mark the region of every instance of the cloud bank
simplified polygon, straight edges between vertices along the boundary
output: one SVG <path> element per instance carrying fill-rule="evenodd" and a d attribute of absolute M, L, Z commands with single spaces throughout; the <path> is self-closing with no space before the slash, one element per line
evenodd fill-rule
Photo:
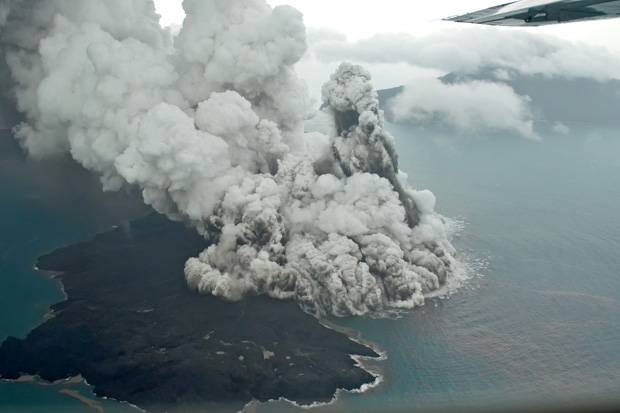
<path fill-rule="evenodd" d="M 538 139 L 534 126 L 534 112 L 541 115 L 527 95 L 519 95 L 509 84 L 512 76 L 533 76 L 571 80 L 592 79 L 602 82 L 620 78 L 620 56 L 603 48 L 562 40 L 546 35 L 517 30 L 490 28 L 468 27 L 461 29 L 449 29 L 423 36 L 414 36 L 406 34 L 383 34 L 355 42 L 349 42 L 336 33 L 325 31 L 316 31 L 309 37 L 311 56 L 327 64 L 344 58 L 370 65 L 401 64 L 455 73 L 460 80 L 456 82 L 444 82 L 426 77 L 413 80 L 403 79 L 391 86 L 406 85 L 404 93 L 393 101 L 389 109 L 395 120 L 447 128 L 458 134 L 472 134 L 492 132 L 506 132 L 530 139 Z M 493 71 L 493 76 L 486 81 L 475 80 L 476 74 Z"/>
<path fill-rule="evenodd" d="M 445 83 L 438 79 L 429 79 L 425 81 L 406 86 L 403 91 L 389 102 L 390 109 L 395 121 L 405 121 L 417 124 L 423 124 L 447 126 L 460 133 L 473 134 L 490 131 L 504 131 L 529 139 L 539 139 L 534 130 L 533 115 L 529 107 L 529 98 L 518 95 L 511 87 L 504 84 L 484 81 L 477 81 L 458 83 Z"/>
<path fill-rule="evenodd" d="M 541 74 L 546 76 L 583 77 L 604 80 L 620 78 L 620 57 L 604 48 L 563 40 L 550 36 L 535 34 L 520 30 L 510 30 L 491 28 L 468 27 L 467 29 L 447 29 L 427 35 L 417 37 L 406 34 L 383 34 L 355 42 L 349 42 L 334 35 L 318 37 L 310 46 L 318 59 L 328 62 L 346 59 L 368 63 L 407 63 L 412 65 L 440 69 L 446 72 L 472 73 L 487 67 L 507 67 L 524 74 Z"/>
<path fill-rule="evenodd" d="M 304 122 L 310 111 L 306 88 L 292 68 L 306 51 L 306 36 L 301 14 L 287 6 L 271 8 L 262 0 L 184 0 L 187 17 L 176 39 L 160 27 L 152 2 L 147 0 L 27 0 L 1 3 L 5 22 L 2 31 L 2 51 L 14 81 L 14 98 L 28 121 L 16 128 L 15 136 L 31 156 L 42 157 L 68 152 L 79 164 L 99 175 L 104 189 L 137 188 L 145 203 L 167 216 L 191 224 L 212 243 L 208 249 L 186 263 L 185 274 L 190 289 L 236 301 L 248 294 L 266 294 L 272 297 L 297 300 L 301 307 L 316 315 L 358 315 L 421 305 L 424 293 L 439 288 L 453 272 L 456 264 L 446 221 L 434 211 L 434 195 L 410 188 L 399 169 L 392 137 L 383 129 L 383 116 L 369 74 L 360 67 L 343 63 L 323 88 L 323 109 L 315 118 L 318 131 L 304 132 Z"/>

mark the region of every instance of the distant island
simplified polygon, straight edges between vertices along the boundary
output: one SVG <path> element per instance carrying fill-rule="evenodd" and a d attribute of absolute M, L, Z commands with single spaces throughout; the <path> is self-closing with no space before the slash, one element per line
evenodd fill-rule
<path fill-rule="evenodd" d="M 37 376 L 49 382 L 81 375 L 94 389 L 95 394 L 131 403 L 149 411 L 186 411 L 192 407 L 214 407 L 235 412 L 251 400 L 265 401 L 282 398 L 305 404 L 332 399 L 337 389 L 353 390 L 375 381 L 375 377 L 361 368 L 351 356 L 378 357 L 374 351 L 323 325 L 313 317 L 301 311 L 295 303 L 255 297 L 236 303 L 229 303 L 210 296 L 200 296 L 189 291 L 183 276 L 183 261 L 205 249 L 205 240 L 183 225 L 154 214 L 101 234 L 89 241 L 59 249 L 39 259 L 37 266 L 40 270 L 52 272 L 62 285 L 67 299 L 53 306 L 49 318 L 22 340 L 10 337 L 0 346 L 0 377 L 13 380 L 25 375 Z"/>

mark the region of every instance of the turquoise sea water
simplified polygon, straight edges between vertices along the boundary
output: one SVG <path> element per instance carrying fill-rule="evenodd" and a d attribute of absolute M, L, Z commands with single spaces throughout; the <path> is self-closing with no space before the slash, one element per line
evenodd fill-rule
<path fill-rule="evenodd" d="M 107 229 L 122 219 L 140 214 L 143 209 L 124 194 L 101 195 L 97 182 L 71 163 L 62 161 L 34 162 L 25 161 L 8 130 L 0 130 L 0 343 L 8 336 L 24 337 L 31 329 L 41 322 L 51 304 L 63 300 L 63 294 L 54 280 L 36 271 L 34 267 L 37 257 L 56 248 L 90 238 L 96 233 Z M 82 384 L 49 386 L 19 383 L 0 383 L 0 413 L 29 412 L 69 413 L 91 411 L 83 403 L 59 392 L 63 390 L 76 391 L 87 397 L 92 397 L 92 392 L 88 386 Z M 127 407 L 117 403 L 106 401 L 97 401 L 108 412 L 128 411 Z"/>
<path fill-rule="evenodd" d="M 434 407 L 473 406 L 517 402 L 595 400 L 615 397 L 620 389 L 620 160 L 620 131 L 574 130 L 572 136 L 546 136 L 541 143 L 503 137 L 475 138 L 447 138 L 401 126 L 389 125 L 397 138 L 402 167 L 418 187 L 431 189 L 438 198 L 437 209 L 446 216 L 461 219 L 466 225 L 454 243 L 469 262 L 487 262 L 483 269 L 449 298 L 429 300 L 426 306 L 396 320 L 344 319 L 336 322 L 359 331 L 365 339 L 375 342 L 389 354 L 387 360 L 376 364 L 381 368 L 385 382 L 363 395 L 342 393 L 336 403 L 315 411 L 349 411 L 424 410 Z M 66 183 L 62 170 L 49 174 L 49 168 L 28 166 L 4 149 L 0 153 L 0 293 L 0 341 L 8 335 L 22 336 L 40 321 L 50 303 L 62 298 L 55 283 L 32 270 L 34 258 L 53 248 L 83 239 L 110 226 L 121 216 L 128 201 L 121 196 L 103 197 L 85 187 L 97 184 L 86 179 Z M 83 404 L 58 393 L 58 389 L 24 384 L 0 384 L 0 411 L 36 411 L 36 405 L 52 403 L 45 411 L 83 411 Z M 295 411 L 288 403 L 280 402 L 258 407 L 258 411 Z M 106 412 L 127 409 L 115 403 L 105 402 Z M 45 170 L 44 178 L 32 178 Z"/>
<path fill-rule="evenodd" d="M 620 131 L 574 130 L 572 136 L 546 136 L 541 143 L 505 137 L 471 138 L 449 138 L 403 126 L 389 125 L 390 131 L 397 137 L 402 169 L 408 172 L 416 187 L 432 189 L 438 199 L 437 208 L 443 215 L 462 219 L 466 225 L 454 245 L 473 262 L 485 261 L 487 265 L 468 284 L 446 299 L 431 299 L 426 306 L 397 320 L 348 319 L 337 322 L 356 330 L 388 352 L 388 359 L 381 363 L 385 383 L 363 395 L 343 394 L 335 404 L 316 411 L 418 411 L 483 406 L 531 406 L 562 403 L 618 401 L 620 384 Z M 283 402 L 260 411 L 290 410 Z"/>

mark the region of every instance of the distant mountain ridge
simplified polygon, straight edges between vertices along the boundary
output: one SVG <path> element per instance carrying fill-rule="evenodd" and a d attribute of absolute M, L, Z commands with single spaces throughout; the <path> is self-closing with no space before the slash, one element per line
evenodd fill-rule
<path fill-rule="evenodd" d="M 381 105 L 384 109 L 386 108 L 386 104 L 388 100 L 397 96 L 404 91 L 405 87 L 406 86 L 400 86 L 396 87 L 379 90 L 377 91 Z"/>

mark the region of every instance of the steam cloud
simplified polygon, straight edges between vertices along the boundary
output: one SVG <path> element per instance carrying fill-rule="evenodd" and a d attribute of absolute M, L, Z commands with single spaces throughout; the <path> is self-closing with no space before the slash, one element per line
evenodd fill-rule
<path fill-rule="evenodd" d="M 361 67 L 343 63 L 323 88 L 324 107 L 314 119 L 315 131 L 304 132 L 304 121 L 310 113 L 306 89 L 292 68 L 307 50 L 302 14 L 287 6 L 271 8 L 262 0 L 185 0 L 186 21 L 174 40 L 160 26 L 151 0 L 26 0 L 0 1 L 2 48 L 15 83 L 15 99 L 28 121 L 16 128 L 16 137 L 31 156 L 40 157 L 67 152 L 84 167 L 99 174 L 105 190 L 138 187 L 146 204 L 170 217 L 190 223 L 212 243 L 200 256 L 188 260 L 184 270 L 189 287 L 200 292 L 238 301 L 248 294 L 267 294 L 272 297 L 297 300 L 301 307 L 316 315 L 357 315 L 423 304 L 423 294 L 441 287 L 456 266 L 445 220 L 434 212 L 435 199 L 431 192 L 410 189 L 399 168 L 392 137 L 383 129 L 383 116 L 369 74 Z"/>

